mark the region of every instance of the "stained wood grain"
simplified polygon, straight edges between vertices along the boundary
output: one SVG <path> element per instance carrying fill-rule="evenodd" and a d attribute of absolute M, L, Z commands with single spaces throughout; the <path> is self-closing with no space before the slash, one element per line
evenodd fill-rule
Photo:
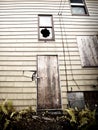
<path fill-rule="evenodd" d="M 60 90 L 59 82 L 58 69 L 57 56 L 38 56 L 38 78 L 39 76 L 38 81 L 38 109 L 56 109 L 61 108 L 61 105 Z"/>
<path fill-rule="evenodd" d="M 98 41 L 97 36 L 78 36 L 77 39 L 79 49 L 81 60 L 82 65 L 83 67 L 87 67 L 98 66 Z"/>

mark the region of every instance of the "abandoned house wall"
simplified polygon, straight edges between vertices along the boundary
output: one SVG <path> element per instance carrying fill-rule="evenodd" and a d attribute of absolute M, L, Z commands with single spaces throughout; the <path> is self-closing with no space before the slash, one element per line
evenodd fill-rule
<path fill-rule="evenodd" d="M 8 99 L 13 100 L 14 105 L 18 108 L 26 107 L 30 105 L 36 109 L 37 103 L 37 81 L 36 79 L 32 81 L 32 73 L 37 72 L 37 55 L 58 55 L 59 77 L 61 91 L 61 95 L 62 109 L 66 108 L 67 104 L 67 91 L 89 91 L 98 90 L 98 69 L 96 66 L 92 67 L 83 67 L 81 63 L 80 52 L 79 53 L 78 41 L 79 37 L 84 36 L 82 37 L 89 36 L 98 36 L 98 0 L 86 0 L 86 4 L 88 11 L 89 15 L 72 15 L 71 8 L 69 0 L 65 0 L 61 2 L 60 0 L 4 0 L 0 0 L 0 99 Z M 53 20 L 54 32 L 55 40 L 38 40 L 38 14 L 53 15 Z M 93 87 L 94 84 L 97 87 Z M 98 45 L 98 39 L 97 42 Z"/>

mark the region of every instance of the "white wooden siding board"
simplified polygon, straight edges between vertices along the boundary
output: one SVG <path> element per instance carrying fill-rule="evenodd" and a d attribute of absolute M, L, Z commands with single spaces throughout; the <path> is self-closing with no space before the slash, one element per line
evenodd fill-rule
<path fill-rule="evenodd" d="M 75 56 L 71 55 L 70 58 L 71 62 L 72 60 L 75 61 L 73 60 L 77 61 L 75 60 L 80 60 L 80 56 L 78 55 L 73 55 Z M 59 55 L 58 59 L 59 57 L 59 60 L 64 60 L 64 59 L 63 55 Z M 70 55 L 66 56 L 66 60 L 69 60 L 69 56 Z"/>
<path fill-rule="evenodd" d="M 0 24 L 0 28 L 21 28 L 22 29 L 22 28 L 32 28 L 33 29 L 33 27 L 36 28 L 38 27 L 33 25 L 33 21 L 32 24 Z M 97 26 L 98 24 L 97 22 L 89 21 L 89 22 L 79 22 L 79 25 L 81 25 L 81 26 L 83 25 L 83 26 L 86 26 L 87 25 L 87 26 L 94 26 L 94 25 Z M 70 22 L 69 20 L 68 22 L 65 22 L 65 25 L 67 25 L 66 31 L 70 31 L 71 29 L 70 28 L 68 28 L 68 25 L 73 24 L 73 26 L 78 24 L 78 22 Z M 76 31 L 79 31 L 79 29 L 76 29 L 74 28 L 74 30 L 73 31 L 76 30 Z M 81 27 L 81 30 L 85 31 Z M 86 29 L 87 32 L 87 29 L 85 28 L 84 29 Z M 4 18 L 3 20 L 5 20 Z M 21 19 L 18 19 L 21 20 Z M 89 30 L 89 27 L 88 30 Z M 6 20 L 7 20 L 7 19 Z M 36 24 L 35 24 L 36 25 Z M 72 29 L 73 29 L 73 28 Z M 93 29 L 93 28 L 92 29 Z M 69 29 L 69 30 L 68 29 Z M 92 31 L 92 30 L 91 31 Z"/>
<path fill-rule="evenodd" d="M 26 33 L 28 34 L 23 33 L 22 35 L 22 32 L 17 32 L 19 33 L 15 32 L 14 31 L 14 35 L 13 32 L 9 32 L 7 33 L 3 32 L 0 36 L 0 38 L 1 40 L 6 39 L 4 40 L 8 39 L 6 40 L 20 39 L 25 39 L 29 41 L 27 42 L 31 41 L 29 40 L 30 38 L 33 44 L 32 38 L 33 39 L 38 37 L 33 37 L 38 34 L 33 33 L 31 34 Z M 67 42 L 71 43 L 69 42 L 76 43 L 76 39 L 67 39 Z M 55 37 L 56 39 L 60 39 L 63 37 L 58 33 L 57 35 L 57 32 Z M 63 34 L 64 40 L 66 43 L 66 34 Z M 97 31 L 98 30 L 96 27 L 95 31 Z M 90 31 L 89 29 L 88 31 Z M 91 30 L 92 30 L 92 29 L 91 28 Z M 69 31 L 70 33 L 70 30 Z M 82 30 L 81 31 L 82 33 Z M 77 32 L 78 32 L 78 31 L 77 30 Z M 10 36 L 11 35 L 13 36 Z M 47 41 L 47 43 L 48 43 L 48 42 Z M 55 43 L 54 42 L 54 44 L 55 44 Z"/>
<path fill-rule="evenodd" d="M 75 30 L 80 29 L 82 30 L 83 29 L 93 29 L 98 28 L 98 25 L 97 24 L 93 26 L 94 25 L 81 25 L 83 24 L 79 25 L 75 25 L 75 28 L 74 27 L 73 25 L 67 25 L 69 24 L 65 25 L 65 26 L 67 30 L 66 31 L 69 29 L 70 30 L 71 29 L 77 29 Z M 56 32 L 60 31 L 60 27 L 57 25 L 55 25 L 55 32 Z"/>
<path fill-rule="evenodd" d="M 55 11 L 55 12 L 58 11 L 58 8 L 54 6 L 51 6 L 50 7 L 46 5 L 46 7 L 35 7 L 35 6 L 32 8 L 32 6 L 28 8 L 28 7 L 27 8 L 22 6 L 22 7 L 1 7 L 1 10 L 10 10 L 11 11 L 11 10 L 13 11 L 14 10 L 16 12 L 17 11 L 18 12 L 18 11 L 23 11 L 23 10 L 26 10 L 29 11 L 29 10 L 33 12 L 35 11 L 39 12 L 39 11 L 46 10 L 46 13 L 49 9 L 50 11 Z M 68 6 L 66 6 L 66 12 L 68 12 L 69 8 Z M 19 10 L 17 11 L 17 10 Z M 46 9 L 47 9 L 47 10 Z M 64 10 L 63 11 L 64 11 Z"/>
<path fill-rule="evenodd" d="M 97 85 L 95 89 L 92 87 L 94 86 L 86 85 L 81 86 L 81 84 L 78 89 L 78 86 L 74 85 L 76 86 L 70 85 L 68 88 L 69 93 L 71 90 L 72 92 L 76 91 L 74 92 L 79 91 L 77 92 L 81 91 L 79 92 L 88 91 L 97 91 L 98 90 L 98 86 Z M 63 92 L 66 93 L 67 92 L 66 87 L 67 86 L 63 86 L 61 87 L 62 89 L 62 94 Z"/>
<path fill-rule="evenodd" d="M 0 19 L 0 26 L 2 24 L 3 25 L 8 24 L 6 25 L 11 25 L 11 24 L 16 25 L 23 24 L 25 25 L 28 24 L 26 25 L 34 23 L 36 26 L 37 20 L 36 22 L 37 19 L 37 14 L 35 17 L 36 19 L 32 19 L 33 16 L 31 14 L 31 18 L 29 15 L 29 18 L 27 17 L 29 20 L 30 21 L 24 21 L 25 17 L 26 18 L 25 14 L 23 18 L 21 17 L 16 18 L 18 17 L 13 18 L 15 19 L 9 18 L 7 20 L 7 17 L 0 17 L 3 19 Z M 98 20 L 98 19 L 93 20 L 86 19 L 86 21 L 81 20 L 81 21 L 78 20 L 76 21 L 70 19 L 68 20 L 65 19 L 62 23 L 64 22 L 64 26 L 66 22 L 66 27 L 69 28 L 67 27 L 72 28 L 70 27 L 74 28 L 74 26 L 72 26 L 76 23 L 75 22 L 78 23 L 76 22 L 81 22 L 78 24 L 77 25 L 76 27 L 79 27 L 79 24 L 80 24 L 80 28 L 82 26 L 86 26 L 86 24 L 92 22 L 96 23 L 96 20 Z M 60 27 L 59 22 L 59 21 L 55 22 L 54 21 L 54 25 L 57 27 Z M 57 20 L 54 18 L 53 18 L 53 19 Z M 82 23 L 83 21 L 84 23 L 85 24 Z M 93 23 L 90 24 L 93 25 Z M 4 22 L 2 21 L 5 20 Z M 70 22 L 69 24 L 67 23 Z M 89 24 L 88 26 L 90 26 Z"/>
<path fill-rule="evenodd" d="M 98 90 L 98 86 L 95 87 L 97 88 L 93 88 L 93 86 L 81 86 L 81 88 L 79 89 L 76 87 L 72 87 L 74 88 L 69 87 L 69 91 L 71 91 L 71 90 L 76 92 L 77 91 L 97 91 Z"/>
<path fill-rule="evenodd" d="M 83 86 L 87 85 L 91 86 L 97 84 L 98 85 L 96 80 L 83 80 L 85 81 L 81 80 L 83 81 L 79 80 L 81 81 L 77 80 L 76 79 L 76 83 L 73 81 L 68 81 L 68 85 L 71 86 L 69 85 L 73 86 L 77 86 L 78 85 L 79 86 L 83 85 Z M 66 81 L 64 79 L 62 82 L 61 80 L 61 85 L 65 85 L 64 84 L 66 85 Z M 77 85 L 76 84 L 77 82 Z"/>
<path fill-rule="evenodd" d="M 68 80 L 73 80 L 73 76 L 75 80 L 93 80 L 97 79 L 97 77 L 98 75 L 81 75 L 83 74 L 79 75 L 76 75 L 72 76 L 71 74 L 67 76 Z M 59 77 L 63 80 L 67 79 L 65 77 L 65 76 L 66 75 L 63 75 Z"/>
<path fill-rule="evenodd" d="M 54 49 L 52 46 L 51 48 L 47 46 L 49 48 L 43 47 L 44 48 L 41 47 L 40 46 L 38 51 L 38 47 L 30 48 L 0 48 L 0 52 L 30 52 L 35 51 L 33 52 L 42 51 L 54 51 L 54 50 L 58 52 L 58 51 L 62 51 L 63 50 L 62 47 L 56 48 Z M 65 48 L 66 53 L 68 51 L 73 52 L 77 52 L 78 50 L 78 48 L 67 48 L 69 49 Z"/>
<path fill-rule="evenodd" d="M 22 76 L 23 75 L 23 71 L 0 71 L 0 76 Z"/>
<path fill-rule="evenodd" d="M 0 32 L 4 32 L 2 33 L 4 34 L 1 33 L 1 35 L 5 34 L 6 35 L 7 33 L 7 35 L 10 34 L 11 34 L 11 32 L 15 33 L 11 35 L 16 35 L 21 34 L 22 35 L 27 34 L 28 35 L 33 33 L 34 34 L 36 34 L 37 28 L 38 27 L 24 27 L 26 28 L 20 27 L 13 27 L 15 26 L 8 28 L 9 27 L 4 28 L 3 26 L 3 29 L 1 25 Z M 23 34 L 20 33 L 23 32 Z M 23 31 L 28 31 L 26 32 Z M 35 31 L 36 32 L 34 32 L 34 31 Z M 9 32 L 10 33 L 8 33 L 8 32 Z"/>
<path fill-rule="evenodd" d="M 81 62 L 77 60 L 78 61 L 72 60 L 70 62 L 70 58 L 69 60 L 66 60 L 66 64 L 73 65 L 81 65 Z M 64 60 L 59 60 L 59 65 L 64 65 L 65 64 Z"/>
<path fill-rule="evenodd" d="M 6 94 L 1 93 L 0 94 L 2 98 L 3 99 L 16 100 L 14 99 L 19 100 L 31 100 L 29 99 L 35 100 L 37 98 L 33 98 L 32 94 L 33 96 L 33 93 L 29 94 L 28 93 L 26 94 L 23 93 L 21 94 L 16 93 L 18 94 L 13 93 L 15 94 L 11 93 L 8 94 L 4 93 Z M 34 95 L 36 95 L 35 93 Z"/>
<path fill-rule="evenodd" d="M 32 56 L 33 55 L 29 56 L 25 57 L 27 56 L 16 56 L 18 57 L 14 56 L 0 56 L 0 60 L 3 61 L 30 61 L 34 60 L 35 62 L 36 58 L 36 53 L 34 58 L 34 55 Z M 74 55 L 70 56 L 70 59 L 73 61 L 78 61 L 76 60 L 80 61 L 80 57 L 77 55 L 76 57 L 75 55 L 73 56 Z M 59 55 L 59 60 L 64 60 L 64 59 L 63 55 L 61 55 L 63 56 Z M 69 60 L 69 56 L 66 56 L 66 60 Z"/>
<path fill-rule="evenodd" d="M 0 82 L 0 86 L 3 87 L 18 87 L 16 88 L 20 87 L 24 87 L 28 88 L 28 86 L 31 87 L 33 88 L 31 89 L 36 88 L 35 81 L 33 82 L 28 82 L 20 81 L 22 82 L 17 81 L 19 82 L 13 81 L 6 81 L 4 82 Z"/>
<path fill-rule="evenodd" d="M 9 11 L 13 11 L 17 12 L 21 11 L 19 12 L 24 11 L 24 13 L 27 9 L 27 11 L 31 11 L 36 12 L 34 11 L 41 12 L 39 11 L 44 12 L 42 11 L 46 12 L 48 11 L 47 10 L 50 10 L 49 9 L 55 12 L 56 12 L 58 8 L 54 6 L 53 7 L 45 5 L 47 6 L 43 7 L 39 6 L 41 7 L 35 6 L 33 4 L 33 8 L 31 5 L 29 8 L 25 6 L 23 7 L 24 6 L 18 7 L 8 7 L 4 6 L 6 7 L 1 7 L 1 11 L 4 11 L 2 10 L 7 11 L 8 10 Z M 64 6 L 67 8 L 64 8 L 63 12 L 64 10 L 68 11 L 69 9 L 69 7 L 68 6 Z M 48 9 L 46 10 L 46 11 L 43 11 L 46 9 Z"/>
<path fill-rule="evenodd" d="M 51 1 L 47 1 L 47 0 L 43 1 L 43 0 L 40 1 L 36 1 L 36 0 L 35 1 L 34 0 L 33 1 L 25 1 L 25 0 L 24 1 L 14 1 L 14 2 L 13 1 L 9 1 L 8 3 L 4 3 L 4 1 L 3 2 L 1 1 L 1 5 L 8 5 L 9 4 L 9 5 L 21 5 L 22 4 L 28 5 L 29 4 L 31 5 L 31 4 L 36 4 L 36 5 L 39 5 L 40 4 L 41 5 L 42 4 L 42 5 L 47 3 L 47 4 L 51 4 Z M 59 4 L 59 0 L 56 1 L 56 0 L 52 0 L 53 3 L 55 3 L 54 7 L 56 4 L 58 5 Z M 66 0 L 66 3 L 68 3 L 68 0 Z M 47 2 L 48 2 L 48 3 Z"/>
<path fill-rule="evenodd" d="M 76 35 L 77 37 L 77 35 L 83 36 L 83 35 L 87 36 L 87 34 L 90 35 L 96 35 L 97 33 L 97 29 L 96 31 L 90 32 L 91 31 L 87 32 L 88 31 L 82 32 L 78 32 L 78 35 L 77 33 L 77 32 L 66 32 L 66 35 Z"/>
<path fill-rule="evenodd" d="M 0 70 L 23 70 L 21 71 L 25 70 L 32 71 L 32 70 L 36 70 L 36 66 L 0 66 Z M 72 66 L 67 66 L 67 70 L 70 70 L 72 68 L 74 70 L 78 69 L 79 71 L 81 68 L 81 66 L 74 66 L 70 67 Z M 65 67 L 64 66 L 60 66 L 59 68 L 64 70 Z"/>
<path fill-rule="evenodd" d="M 25 106 L 19 105 L 16 106 L 15 104 L 14 107 L 17 108 L 15 109 L 19 111 L 20 109 L 20 111 L 24 109 L 25 107 L 25 109 L 29 107 Z M 36 104 L 34 105 L 35 104 L 31 105 L 33 111 L 34 109 L 36 112 Z"/>
<path fill-rule="evenodd" d="M 30 48 L 35 48 L 39 47 L 41 48 L 44 47 L 42 48 L 51 47 L 49 48 L 58 47 L 56 48 L 62 47 L 62 44 L 58 42 L 59 43 L 53 44 L 55 43 L 49 43 L 48 45 L 48 42 L 46 47 L 46 44 L 42 43 L 44 44 L 40 44 L 36 42 L 36 45 L 31 43 L 23 43 L 25 44 L 19 43 L 6 43 L 8 44 L 4 43 L 2 43 L 4 44 L 0 43 L 0 48 L 10 48 L 8 47 L 13 48 L 27 48 L 25 47 Z M 64 46 L 69 49 L 70 48 L 77 48 L 77 44 L 75 43 L 70 43 L 72 42 L 68 43 L 67 41 L 68 45 L 67 46 L 66 41 Z"/>
<path fill-rule="evenodd" d="M 10 77 L 6 76 L 2 77 L 4 76 L 0 76 L 0 81 L 22 81 L 27 82 L 25 81 L 29 82 L 33 82 L 32 81 L 31 77 L 26 76 L 22 77 L 18 76 L 17 77 L 15 76 L 11 77 L 13 76 L 8 76 Z"/>
<path fill-rule="evenodd" d="M 42 0 L 39 2 L 39 0 L 32 0 L 34 1 L 30 0 L 29 1 L 25 0 L 20 0 L 22 1 L 17 0 L 19 1 L 15 0 L 14 2 L 17 3 L 30 3 L 35 2 L 33 3 L 41 3 L 45 2 L 43 3 L 54 2 L 59 2 L 59 0 Z M 8 1 L 12 3 L 13 3 L 13 1 L 14 0 L 7 0 Z M 69 1 L 67 0 L 66 0 L 67 2 Z M 4 1 L 5 3 L 6 0 Z"/>
<path fill-rule="evenodd" d="M 55 3 L 51 4 L 51 3 L 46 4 L 44 3 L 42 4 L 43 3 L 40 4 L 36 4 L 32 3 L 28 4 L 30 3 L 22 4 L 9 4 L 5 5 L 0 3 L 0 8 L 3 9 L 1 8 L 6 9 L 10 9 L 23 8 L 27 8 L 25 9 L 29 8 L 33 8 L 31 7 L 34 6 L 33 9 L 36 9 L 39 5 L 39 8 L 44 8 L 42 6 L 46 7 L 46 6 L 51 8 L 52 7 L 56 8 L 59 7 L 58 3 L 53 4 Z M 69 8 L 69 6 L 67 5 L 64 6 Z M 29 7 L 28 8 L 28 6 L 29 6 Z"/>
<path fill-rule="evenodd" d="M 17 36 L 21 35 L 19 36 L 27 36 L 28 38 L 28 35 L 32 37 L 33 39 L 33 35 L 37 35 L 38 34 L 37 29 L 36 27 L 35 30 L 32 26 L 31 28 L 10 28 L 6 29 L 8 28 L 0 29 L 1 30 L 0 33 L 0 37 L 3 38 L 1 37 L 5 35 L 6 37 L 8 35 L 10 37 Z M 89 28 L 85 29 L 87 27 L 84 27 L 84 29 L 80 29 L 81 32 L 82 30 L 82 32 L 85 31 L 87 35 L 87 31 L 88 32 L 90 32 L 90 30 L 91 29 L 91 31 L 93 31 L 93 29 L 95 33 L 98 29 L 98 28 L 95 24 L 95 29 L 96 27 L 95 31 L 94 28 L 93 27 L 91 28 L 88 29 Z M 58 37 L 59 35 L 61 39 L 61 33 L 59 28 L 57 32 L 56 30 L 55 33 Z M 65 34 L 65 31 L 63 35 L 64 37 L 67 32 L 68 34 L 69 32 L 70 34 L 71 30 L 70 28 L 69 31 L 67 27 L 66 32 Z M 76 31 L 79 32 L 79 30 L 79 29 L 72 29 L 72 33 L 73 32 L 77 33 L 76 32 Z M 91 33 L 92 36 L 92 34 L 93 32 L 91 32 Z M 37 38 L 37 36 L 34 37 Z M 70 35 L 66 36 L 67 37 Z M 88 36 L 89 35 L 90 35 L 89 33 Z"/>
<path fill-rule="evenodd" d="M 37 24 L 37 19 L 38 13 L 34 14 L 31 12 L 33 11 L 29 12 L 26 10 L 27 11 L 22 13 L 21 11 L 19 14 L 16 14 L 14 13 L 10 15 L 10 12 L 6 10 L 5 14 L 3 9 L 1 12 L 0 10 L 0 15 L 1 13 L 0 17 L 1 17 L 0 21 L 5 20 L 4 22 L 4 23 L 8 22 L 6 21 L 7 19 L 9 23 L 10 22 L 14 22 L 13 25 L 17 20 L 19 24 L 20 23 L 22 22 L 24 23 L 28 23 L 31 22 L 29 23 L 33 22 L 35 23 L 36 22 Z M 67 16 L 68 17 L 64 16 L 63 17 L 63 21 L 62 22 L 68 23 L 69 22 L 73 23 L 78 22 L 81 22 L 83 24 L 82 22 L 86 22 L 85 23 L 92 21 L 93 22 L 97 22 L 98 18 L 94 16 L 89 17 L 89 16 L 84 17 L 86 16 L 84 16 L 80 18 L 80 16 L 72 16 L 74 17 L 70 16 L 71 17 Z M 53 15 L 53 19 L 57 20 L 53 22 L 55 23 L 55 24 L 59 26 L 61 26 L 59 24 L 59 20 L 60 16 L 59 18 L 58 14 L 54 14 L 56 15 Z M 24 19 L 27 17 L 29 19 Z M 77 24 L 79 25 L 81 23 Z M 14 19 L 12 18 L 15 17 Z M 56 13 L 58 13 L 57 11 Z M 6 15 L 3 15 L 4 14 Z"/>
<path fill-rule="evenodd" d="M 3 87 L 0 89 L 0 93 L 8 93 L 6 92 L 11 93 L 16 93 L 20 94 L 18 93 L 27 94 L 36 94 L 36 87 L 35 89 L 33 88 L 34 89 L 27 87 L 29 88 L 22 88 L 24 87 L 20 88 L 17 89 L 17 87 L 15 88 L 16 87 L 11 88 L 7 88 Z M 31 92 L 31 90 L 32 90 L 32 91 Z"/>
<path fill-rule="evenodd" d="M 41 4 L 37 3 L 37 4 L 33 2 L 34 3 L 19 4 L 21 3 L 17 4 L 0 4 L 1 9 L 5 7 L 12 9 L 10 8 L 32 8 L 32 6 L 34 6 L 33 9 L 38 8 L 36 7 L 43 8 L 47 6 L 48 7 L 52 7 L 50 6 L 55 7 L 57 7 L 55 8 L 59 7 L 59 4 L 55 2 L 55 5 L 53 1 L 53 3 L 39 3 Z M 65 5 L 65 7 L 70 7 L 67 5 Z M 5 9 L 6 9 L 7 8 L 5 8 Z"/>
<path fill-rule="evenodd" d="M 96 67 L 95 69 L 79 69 L 81 70 L 78 69 L 74 70 L 70 71 L 72 70 L 67 70 L 67 74 L 72 74 L 72 71 L 74 75 L 78 74 L 82 74 L 89 75 L 98 74 L 98 68 L 96 71 Z M 64 69 L 60 69 L 60 74 L 65 74 L 65 73 Z"/>
<path fill-rule="evenodd" d="M 26 66 L 24 65 L 28 66 L 32 66 L 36 65 L 36 62 L 32 61 L 33 62 L 29 61 L 19 61 L 21 62 L 17 61 L 12 62 L 14 61 L 7 61 L 9 62 L 4 61 L 0 61 L 0 65 L 2 66 L 5 65 L 9 65 L 7 66 L 14 65 L 12 66 L 17 65 L 23 66 L 21 65 Z"/>
<path fill-rule="evenodd" d="M 34 61 L 36 60 L 36 57 L 32 56 L 31 57 L 29 56 L 30 57 L 22 56 L 17 57 L 19 56 L 15 57 L 15 56 L 10 57 L 12 56 L 3 56 L 1 57 L 0 55 L 0 60 L 5 61 L 26 61 L 24 60 L 29 61 L 35 60 Z"/>
<path fill-rule="evenodd" d="M 58 13 L 58 9 L 56 12 L 52 12 L 54 11 L 52 10 L 41 11 L 41 9 L 39 10 L 34 10 L 36 11 L 30 10 L 31 11 L 27 10 L 24 10 L 20 11 L 22 10 L 10 10 L 12 11 L 16 13 L 17 12 L 22 12 L 23 11 L 24 13 L 26 12 L 30 13 L 28 12 L 33 12 L 34 15 L 39 14 L 50 14 L 57 15 Z M 66 16 L 70 15 L 70 10 L 66 11 L 66 13 L 65 12 L 64 10 L 63 13 L 65 13 L 66 15 Z M 8 12 L 9 10 L 5 10 Z M 1 11 L 4 12 L 4 10 Z M 17 20 L 19 20 L 18 18 Z"/>
<path fill-rule="evenodd" d="M 79 69 L 77 70 L 81 69 L 81 66 L 79 65 L 71 65 L 73 66 L 67 65 L 66 68 L 67 70 L 74 69 Z M 66 67 L 64 65 L 60 66 L 62 65 L 59 66 L 60 69 L 64 69 Z"/>
<path fill-rule="evenodd" d="M 26 106 L 30 106 L 34 104 L 35 105 L 34 101 L 32 99 L 30 100 L 16 100 L 18 99 L 14 100 L 14 105 L 15 105 L 19 106 L 17 105 L 23 106 L 21 105 Z"/>
<path fill-rule="evenodd" d="M 29 71 L 36 70 L 36 66 L 0 66 L 0 70 L 22 70 L 23 71 L 28 70 Z"/>
<path fill-rule="evenodd" d="M 68 103 L 67 97 L 63 97 L 62 100 L 62 104 L 65 105 L 66 105 L 65 109 L 67 107 L 67 103 Z"/>
<path fill-rule="evenodd" d="M 53 55 L 57 54 L 60 55 L 64 53 L 62 51 L 55 51 L 57 50 L 53 51 L 49 51 L 45 50 L 47 51 L 43 51 L 37 52 L 38 51 L 28 52 L 0 52 L 0 55 L 3 56 L 27 56 L 40 55 L 50 55 L 48 54 Z M 79 52 L 73 52 L 75 53 L 71 52 L 70 53 L 70 57 L 71 55 L 74 56 L 78 55 L 79 57 Z M 67 57 L 68 55 L 69 57 L 69 53 L 68 52 L 65 53 Z"/>
<path fill-rule="evenodd" d="M 14 0 L 14 3 L 13 0 L 6 0 L 4 1 L 1 0 L 1 3 L 6 4 L 7 4 L 9 3 L 10 4 L 17 4 L 15 3 L 20 4 L 26 3 L 24 4 L 31 3 L 39 3 L 37 4 L 46 3 L 48 2 L 49 4 L 51 1 L 54 2 L 59 2 L 59 0 L 40 0 L 42 1 L 36 0 L 32 0 L 34 1 L 30 0 L 28 1 L 24 0 L 18 1 L 20 0 Z M 7 2 L 5 1 L 9 2 L 7 3 L 5 3 Z M 69 0 L 67 0 L 67 1 L 68 1 Z"/>

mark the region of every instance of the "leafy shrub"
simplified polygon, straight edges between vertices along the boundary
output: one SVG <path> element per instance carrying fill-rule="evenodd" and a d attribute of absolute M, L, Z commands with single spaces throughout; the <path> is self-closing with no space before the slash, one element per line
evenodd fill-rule
<path fill-rule="evenodd" d="M 97 130 L 98 126 L 95 119 L 95 110 L 93 111 L 89 110 L 91 109 L 86 108 L 82 110 L 81 110 L 70 108 L 63 110 L 63 111 L 62 115 L 54 115 L 47 111 L 41 114 L 41 113 L 39 114 L 34 110 L 30 107 L 27 109 L 25 109 L 18 111 L 14 109 L 12 101 L 6 100 L 0 104 L 0 130 L 93 130 L 91 129 Z"/>
<path fill-rule="evenodd" d="M 6 130 L 10 122 L 10 115 L 14 112 L 12 111 L 16 111 L 15 110 L 11 101 L 7 100 L 3 101 L 0 105 L 0 130 Z"/>

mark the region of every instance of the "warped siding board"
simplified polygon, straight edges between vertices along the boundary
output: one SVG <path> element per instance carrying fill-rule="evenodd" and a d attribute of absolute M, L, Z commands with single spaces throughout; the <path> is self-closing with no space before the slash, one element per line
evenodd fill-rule
<path fill-rule="evenodd" d="M 62 40 L 62 36 L 63 36 L 65 51 L 65 57 L 66 61 L 68 78 L 69 89 L 70 91 L 72 86 L 73 91 L 87 91 L 98 90 L 98 85 L 97 81 L 98 73 L 98 69 L 94 68 L 82 68 L 80 58 L 77 41 L 77 36 L 98 35 L 98 8 L 97 10 L 98 0 L 86 0 L 86 4 L 89 12 L 89 16 L 72 16 L 71 11 L 69 0 L 63 1 L 60 8 L 60 0 L 27 0 L 0 0 L 0 99 L 7 98 L 13 100 L 14 106 L 20 109 L 26 107 L 30 105 L 36 109 L 37 97 L 36 92 L 37 94 L 37 87 L 36 82 L 31 80 L 31 76 L 29 79 L 23 75 L 23 71 L 27 72 L 32 71 L 36 71 L 37 67 L 37 62 L 36 55 L 58 55 L 59 72 L 60 76 L 60 82 L 62 101 L 62 108 L 67 108 L 67 103 L 66 82 L 64 62 L 64 57 Z M 55 41 L 47 41 L 46 43 L 43 41 L 38 41 L 38 14 L 52 14 L 53 16 L 54 27 L 55 35 Z M 61 32 L 58 12 L 61 12 L 62 8 L 62 27 L 63 35 Z M 72 73 L 74 77 L 80 88 L 80 90 L 77 86 L 73 80 Z M 92 84 L 97 85 L 96 89 L 92 87 Z"/>

